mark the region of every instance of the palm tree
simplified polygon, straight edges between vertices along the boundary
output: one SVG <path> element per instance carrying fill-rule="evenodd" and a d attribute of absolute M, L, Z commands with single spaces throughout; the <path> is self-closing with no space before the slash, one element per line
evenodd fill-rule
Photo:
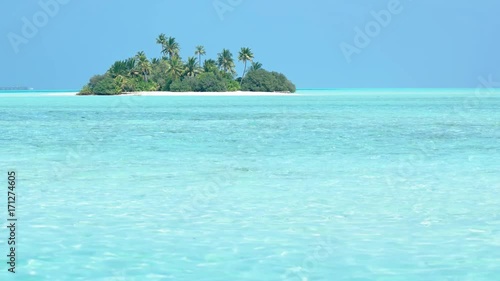
<path fill-rule="evenodd" d="M 136 56 L 136 67 L 140 73 L 144 76 L 144 81 L 147 82 L 148 82 L 148 76 L 151 72 L 152 68 L 151 69 L 151 65 L 144 52 L 142 51 L 140 52 L 138 52 Z"/>
<path fill-rule="evenodd" d="M 223 49 L 221 53 L 218 54 L 218 58 L 217 63 L 220 68 L 226 72 L 226 73 L 235 74 L 234 66 L 235 68 L 235 66 L 232 53 L 228 50 L 227 49 Z"/>
<path fill-rule="evenodd" d="M 152 65 L 156 65 L 160 63 L 161 61 L 161 59 L 156 58 L 152 58 L 151 63 Z"/>
<path fill-rule="evenodd" d="M 209 60 L 205 60 L 203 67 L 205 72 L 211 72 L 215 73 L 218 69 L 217 67 L 217 63 L 216 61 L 212 59 L 207 59 Z"/>
<path fill-rule="evenodd" d="M 136 62 L 135 58 L 131 58 L 124 60 L 115 62 L 110 68 L 108 71 L 112 76 L 112 77 L 116 77 L 120 75 L 125 76 L 133 75 L 135 71 L 135 66 Z"/>
<path fill-rule="evenodd" d="M 200 68 L 201 66 L 201 56 L 206 55 L 206 52 L 204 46 L 198 45 L 200 46 L 196 46 L 195 56 L 196 55 L 198 55 L 199 61 L 198 59 L 199 65 Z"/>
<path fill-rule="evenodd" d="M 189 57 L 188 60 L 185 65 L 186 75 L 189 76 L 193 77 L 197 75 L 200 71 L 199 67 L 197 65 L 197 59 L 194 57 Z"/>
<path fill-rule="evenodd" d="M 242 76 L 242 80 L 241 78 L 240 85 L 241 85 L 245 75 L 247 66 L 247 61 L 252 61 L 254 57 L 254 56 L 250 48 L 241 48 L 238 59 L 239 61 L 243 61 L 245 66 L 244 65 L 244 70 Z"/>
<path fill-rule="evenodd" d="M 156 40 L 156 43 L 161 45 L 162 49 L 161 53 L 165 56 L 166 55 L 165 51 L 165 47 L 167 40 L 166 35 L 162 33 L 163 34 L 160 34 Z"/>
<path fill-rule="evenodd" d="M 251 71 L 259 70 L 257 69 L 262 69 L 262 64 L 259 62 L 252 62 L 252 64 L 249 69 L 249 73 Z"/>
<path fill-rule="evenodd" d="M 169 65 L 167 72 L 174 80 L 180 78 L 185 71 L 185 67 L 180 58 L 176 56 L 175 56 L 168 61 Z"/>
<path fill-rule="evenodd" d="M 127 83 L 127 79 L 123 76 L 121 75 L 119 75 L 114 79 L 115 81 L 118 85 L 122 91 L 126 88 Z"/>
<path fill-rule="evenodd" d="M 171 59 L 175 57 L 179 57 L 180 47 L 179 45 L 174 37 L 167 37 L 165 43 L 163 47 L 162 53 L 167 54 L 168 54 L 168 58 Z"/>

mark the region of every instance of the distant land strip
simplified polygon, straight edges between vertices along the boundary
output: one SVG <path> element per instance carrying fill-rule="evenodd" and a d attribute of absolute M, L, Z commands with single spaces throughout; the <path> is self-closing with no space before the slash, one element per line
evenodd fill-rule
<path fill-rule="evenodd" d="M 0 90 L 6 91 L 7 90 L 32 90 L 32 88 L 26 87 L 0 87 Z"/>

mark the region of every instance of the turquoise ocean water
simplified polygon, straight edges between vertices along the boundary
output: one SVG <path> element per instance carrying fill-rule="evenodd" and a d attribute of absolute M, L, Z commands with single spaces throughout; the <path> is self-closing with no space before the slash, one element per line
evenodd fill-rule
<path fill-rule="evenodd" d="M 7 272 L 7 230 L 0 230 L 0 280 L 179 280 L 183 281 L 284 280 L 311 281 L 350 280 L 454 280 L 500 280 L 500 92 L 488 92 L 478 95 L 471 90 L 302 90 L 299 96 L 277 97 L 71 97 L 45 96 L 41 93 L 0 93 L 0 161 L 5 184 L 7 169 L 17 171 L 18 258 L 15 276 Z M 0 220 L 7 225 L 7 188 L 4 183 L 0 205 Z"/>

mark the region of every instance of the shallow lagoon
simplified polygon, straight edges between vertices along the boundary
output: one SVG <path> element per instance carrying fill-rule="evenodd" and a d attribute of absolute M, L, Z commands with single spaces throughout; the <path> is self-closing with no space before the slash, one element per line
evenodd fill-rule
<path fill-rule="evenodd" d="M 500 93 L 476 97 L 473 90 L 369 91 L 323 91 L 298 91 L 303 95 L 286 97 L 63 97 L 38 95 L 0 96 L 0 157 L 3 170 L 15 169 L 18 174 L 19 258 L 16 280 L 402 280 L 495 280 L 500 274 L 500 115 Z M 7 253 L 6 234 L 0 240 L 1 251 Z M 0 278 L 8 277 L 5 265 Z"/>

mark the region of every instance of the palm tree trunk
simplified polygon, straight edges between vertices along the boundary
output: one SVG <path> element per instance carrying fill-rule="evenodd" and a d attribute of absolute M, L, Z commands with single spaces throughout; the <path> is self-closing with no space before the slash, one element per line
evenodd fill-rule
<path fill-rule="evenodd" d="M 240 85 L 241 87 L 246 71 L 247 65 L 247 61 L 245 61 L 244 71 L 242 75 L 242 77 L 240 81 Z"/>

